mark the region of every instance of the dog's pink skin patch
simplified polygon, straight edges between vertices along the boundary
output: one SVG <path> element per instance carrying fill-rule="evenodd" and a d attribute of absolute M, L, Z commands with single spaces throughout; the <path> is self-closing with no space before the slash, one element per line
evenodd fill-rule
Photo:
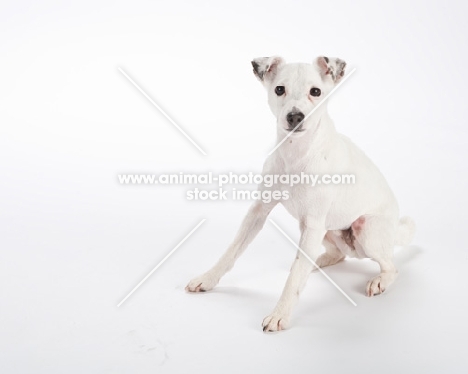
<path fill-rule="evenodd" d="M 362 216 L 357 219 L 357 220 L 353 222 L 351 226 L 353 230 L 353 231 L 356 235 L 360 233 L 360 232 L 363 228 L 365 223 L 365 218 L 366 217 Z"/>

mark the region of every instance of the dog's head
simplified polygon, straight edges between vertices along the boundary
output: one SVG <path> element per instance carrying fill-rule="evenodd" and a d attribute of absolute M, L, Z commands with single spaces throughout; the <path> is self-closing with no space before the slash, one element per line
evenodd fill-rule
<path fill-rule="evenodd" d="M 302 63 L 286 63 L 280 56 L 259 58 L 253 59 L 252 64 L 254 73 L 267 90 L 269 106 L 276 117 L 279 129 L 287 133 L 295 129 L 295 134 L 300 134 L 315 127 L 313 119 L 318 117 L 324 106 L 318 109 L 314 114 L 304 121 L 304 119 L 324 97 L 328 94 L 344 75 L 346 63 L 338 58 L 318 57 L 312 64 Z"/>

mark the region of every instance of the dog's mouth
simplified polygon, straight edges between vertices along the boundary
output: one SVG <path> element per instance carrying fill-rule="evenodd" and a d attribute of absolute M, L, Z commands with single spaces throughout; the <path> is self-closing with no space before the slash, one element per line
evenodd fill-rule
<path fill-rule="evenodd" d="M 293 132 L 293 130 L 296 134 L 296 132 L 302 132 L 306 130 L 300 126 L 300 127 L 294 130 L 295 129 L 293 128 L 286 128 L 285 131 L 288 132 Z"/>

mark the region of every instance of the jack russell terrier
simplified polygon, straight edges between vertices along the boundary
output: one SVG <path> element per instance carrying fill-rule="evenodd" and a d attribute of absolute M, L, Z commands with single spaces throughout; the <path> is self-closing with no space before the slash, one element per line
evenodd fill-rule
<path fill-rule="evenodd" d="M 344 75 L 346 63 L 338 58 L 319 57 L 312 63 L 287 63 L 280 57 L 265 57 L 252 60 L 254 74 L 267 90 L 269 106 L 277 119 L 277 132 L 278 144 L 288 135 L 290 136 L 266 160 L 262 174 L 269 175 L 313 174 L 317 175 L 346 173 L 355 175 L 355 184 L 319 184 L 313 187 L 304 183 L 292 186 L 278 184 L 267 188 L 261 184 L 258 190 L 289 191 L 289 199 L 280 201 L 299 222 L 301 234 L 299 246 L 320 268 L 341 262 L 347 256 L 359 258 L 370 258 L 380 264 L 380 273 L 366 284 L 365 293 L 369 297 L 383 293 L 395 280 L 397 272 L 392 260 L 394 245 L 408 245 L 414 235 L 415 225 L 410 217 L 399 218 L 399 209 L 395 196 L 380 171 L 368 157 L 346 137 L 337 132 L 327 110 L 325 102 L 310 115 L 306 117 L 336 85 Z M 229 270 L 263 226 L 269 213 L 279 201 L 273 200 L 267 203 L 259 199 L 252 204 L 233 242 L 214 267 L 202 275 L 190 281 L 185 290 L 191 292 L 208 291 L 215 287 L 223 275 Z M 263 330 L 267 332 L 279 331 L 287 328 L 293 308 L 311 272 L 316 267 L 299 250 L 281 296 L 273 312 L 262 321 Z M 326 251 L 320 255 L 322 243 Z"/>

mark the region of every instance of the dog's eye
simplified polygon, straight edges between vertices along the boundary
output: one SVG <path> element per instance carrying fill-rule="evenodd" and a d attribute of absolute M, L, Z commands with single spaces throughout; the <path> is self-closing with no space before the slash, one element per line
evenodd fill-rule
<path fill-rule="evenodd" d="M 311 96 L 318 97 L 321 95 L 321 90 L 319 88 L 313 87 L 312 89 L 311 87 L 310 94 Z"/>
<path fill-rule="evenodd" d="M 275 91 L 276 95 L 281 96 L 285 93 L 285 87 L 283 86 L 276 86 Z"/>

